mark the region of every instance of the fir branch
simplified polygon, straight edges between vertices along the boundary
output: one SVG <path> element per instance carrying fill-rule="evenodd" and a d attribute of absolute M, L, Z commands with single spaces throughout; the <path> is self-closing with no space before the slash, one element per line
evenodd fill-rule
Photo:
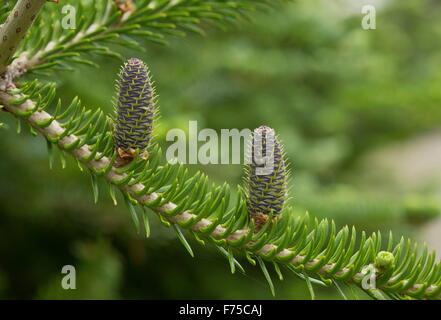
<path fill-rule="evenodd" d="M 238 250 L 246 254 L 251 262 L 251 254 L 257 258 L 282 264 L 310 283 L 326 285 L 335 281 L 342 281 L 360 286 L 365 275 L 364 270 L 374 267 L 377 272 L 377 290 L 365 289 L 367 293 L 377 299 L 385 294 L 397 298 L 441 299 L 441 263 L 435 263 L 435 253 L 428 254 L 425 249 L 419 254 L 417 246 L 403 239 L 393 248 L 391 235 L 388 242 L 388 253 L 381 252 L 381 237 L 379 233 L 367 237 L 362 233 L 359 248 L 356 249 L 356 234 L 354 229 L 351 234 L 346 226 L 337 233 L 334 224 L 327 221 L 315 221 L 311 229 L 302 218 L 295 220 L 292 215 L 286 215 L 272 225 L 268 224 L 255 234 L 253 224 L 239 223 L 242 217 L 247 215 L 245 200 L 240 197 L 230 216 L 221 210 L 227 210 L 225 206 L 220 207 L 220 215 L 226 214 L 223 224 L 217 219 L 206 213 L 184 209 L 182 202 L 178 204 L 167 200 L 163 193 L 157 191 L 149 192 L 151 188 L 136 177 L 145 176 L 143 167 L 139 175 L 134 174 L 139 163 L 135 161 L 124 169 L 115 167 L 115 154 L 112 148 L 100 155 L 96 146 L 84 144 L 85 140 L 71 133 L 77 131 L 72 129 L 72 125 L 77 128 L 82 120 L 87 122 L 92 116 L 79 120 L 73 117 L 75 123 L 61 124 L 57 119 L 62 119 L 63 115 L 53 116 L 43 109 L 48 105 L 47 101 L 39 102 L 40 106 L 18 91 L 10 93 L 0 92 L 0 102 L 11 113 L 26 120 L 35 130 L 97 174 L 101 175 L 111 184 L 115 185 L 136 203 L 152 209 L 159 214 L 166 224 L 176 224 L 193 232 L 218 245 L 226 246 L 230 250 Z M 197 194 L 203 193 L 203 189 L 198 184 L 195 188 Z M 320 280 L 309 277 L 315 274 Z M 184 179 L 179 174 L 177 180 Z M 35 89 L 31 83 L 28 87 Z M 71 105 L 79 105 L 77 101 Z M 176 183 L 174 188 L 180 188 Z M 235 216 L 238 211 L 240 216 Z"/>
<path fill-rule="evenodd" d="M 56 145 L 90 170 L 92 176 L 94 199 L 98 194 L 96 179 L 101 176 L 122 191 L 136 225 L 141 225 L 134 205 L 154 210 L 166 226 L 175 225 L 181 242 L 193 253 L 178 226 L 190 230 L 201 244 L 206 240 L 216 244 L 228 258 L 232 272 L 238 263 L 233 256 L 234 250 L 244 253 L 253 266 L 258 261 L 272 290 L 274 286 L 264 261 L 274 262 L 277 274 L 281 277 L 278 264 L 286 267 L 307 283 L 312 292 L 312 284 L 330 285 L 339 281 L 358 285 L 375 299 L 394 298 L 441 299 L 441 263 L 435 263 L 435 253 L 428 253 L 425 246 L 420 253 L 417 245 L 403 239 L 394 247 L 392 235 L 388 239 L 387 251 L 381 251 L 381 233 L 375 233 L 368 237 L 362 232 L 361 239 L 357 240 L 355 229 L 343 228 L 337 232 L 334 223 L 327 220 L 309 222 L 309 217 L 294 217 L 289 210 L 280 205 L 269 211 L 269 216 L 280 213 L 280 219 L 271 219 L 257 228 L 254 221 L 249 219 L 245 191 L 239 186 L 237 200 L 234 206 L 229 205 L 229 186 L 211 187 L 206 176 L 199 173 L 190 178 L 182 166 L 166 164 L 160 166 L 161 150 L 155 146 L 147 160 L 137 157 L 127 165 L 120 168 L 116 164 L 117 154 L 114 149 L 112 135 L 106 118 L 100 110 L 93 112 L 82 107 L 79 100 L 75 99 L 62 113 L 61 101 L 57 103 L 53 114 L 47 112 L 55 97 L 55 86 L 50 84 L 42 86 L 37 80 L 17 89 L 11 81 L 25 73 L 29 69 L 59 67 L 67 60 L 89 64 L 94 63 L 79 56 L 78 51 L 108 55 L 118 55 L 103 44 L 121 35 L 142 36 L 152 39 L 162 39 L 163 35 L 179 28 L 197 31 L 196 25 L 203 21 L 216 21 L 223 18 L 239 18 L 233 12 L 241 14 L 243 10 L 256 8 L 256 4 L 269 3 L 264 0 L 213 1 L 207 2 L 201 0 L 163 1 L 141 0 L 137 11 L 114 10 L 113 1 L 108 0 L 105 7 L 92 0 L 92 18 L 82 18 L 79 30 L 65 33 L 49 26 L 50 34 L 45 42 L 39 35 L 46 31 L 40 19 L 36 34 L 26 38 L 22 45 L 20 56 L 8 68 L 15 72 L 10 72 L 7 88 L 0 88 L 0 105 L 4 105 L 4 109 L 29 124 L 33 131 L 40 133 L 47 139 L 49 146 Z M 362 284 L 368 270 L 376 270 L 376 289 L 365 289 Z M 143 222 L 148 233 L 148 219 L 144 217 Z M 284 196 L 284 191 L 276 190 L 275 195 Z M 51 15 L 54 9 L 47 9 L 46 14 Z M 126 39 L 122 43 L 137 44 Z M 0 30 L 6 30 L 7 22 Z"/>
<path fill-rule="evenodd" d="M 76 30 L 62 30 L 59 13 L 54 8 L 46 7 L 39 18 L 33 31 L 25 40 L 20 49 L 17 58 L 10 68 L 14 71 L 13 80 L 18 78 L 30 70 L 39 70 L 49 68 L 70 69 L 65 65 L 77 63 L 95 66 L 94 62 L 84 57 L 84 53 L 121 57 L 109 45 L 118 45 L 143 50 L 141 42 L 145 40 L 161 44 L 166 44 L 166 35 L 185 36 L 187 32 L 193 33 L 204 34 L 204 30 L 199 26 L 204 22 L 221 28 L 239 19 L 247 17 L 246 12 L 260 9 L 264 9 L 284 0 L 234 0 L 230 1 L 216 0 L 211 1 L 199 0 L 180 0 L 176 1 L 168 0 L 161 1 L 139 0 L 133 9 L 131 0 L 129 5 L 124 5 L 125 1 L 114 0 L 100 1 L 94 0 L 89 2 L 75 1 L 75 5 L 78 9 L 79 22 Z M 83 12 L 88 12 L 87 17 L 83 16 Z M 49 19 L 51 24 L 46 24 Z"/>

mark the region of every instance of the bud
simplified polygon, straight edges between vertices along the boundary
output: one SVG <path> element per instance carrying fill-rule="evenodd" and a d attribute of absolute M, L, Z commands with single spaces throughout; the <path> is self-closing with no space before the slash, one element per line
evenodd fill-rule
<path fill-rule="evenodd" d="M 395 260 L 393 253 L 386 251 L 380 251 L 377 255 L 375 259 L 375 266 L 380 269 L 386 269 L 390 267 L 394 262 L 394 258 Z"/>
<path fill-rule="evenodd" d="M 149 72 L 145 64 L 140 59 L 132 58 L 125 63 L 121 70 L 119 80 L 117 85 L 118 95 L 116 103 L 116 113 L 113 136 L 115 148 L 119 156 L 119 164 L 123 165 L 132 161 L 137 151 L 140 153 L 143 158 L 147 158 L 147 148 L 151 139 L 155 114 L 155 90 L 151 82 Z"/>
<path fill-rule="evenodd" d="M 272 128 L 262 126 L 254 130 L 252 136 L 250 149 L 248 153 L 246 172 L 247 207 L 250 215 L 256 222 L 258 226 L 264 224 L 271 212 L 275 216 L 279 215 L 283 210 L 287 196 L 287 173 L 283 150 Z"/>

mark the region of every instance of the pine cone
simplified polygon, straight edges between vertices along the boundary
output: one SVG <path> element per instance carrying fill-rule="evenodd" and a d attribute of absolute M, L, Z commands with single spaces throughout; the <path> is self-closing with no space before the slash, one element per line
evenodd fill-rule
<path fill-rule="evenodd" d="M 264 224 L 271 212 L 275 216 L 279 215 L 283 210 L 287 196 L 287 172 L 282 148 L 272 128 L 262 126 L 254 130 L 252 137 L 252 141 L 248 155 L 248 163 L 246 171 L 247 208 L 252 218 L 260 225 Z"/>
<path fill-rule="evenodd" d="M 137 151 L 146 158 L 147 156 L 147 148 L 151 139 L 155 114 L 155 91 L 150 79 L 149 71 L 144 63 L 140 59 L 132 58 L 125 63 L 121 70 L 119 81 L 117 85 L 118 93 L 116 104 L 116 114 L 113 134 L 115 147 L 121 159 L 130 162 L 134 157 Z"/>

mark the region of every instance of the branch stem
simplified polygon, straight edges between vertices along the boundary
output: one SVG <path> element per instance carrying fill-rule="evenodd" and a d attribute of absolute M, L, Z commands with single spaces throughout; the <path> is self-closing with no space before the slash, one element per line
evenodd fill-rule
<path fill-rule="evenodd" d="M 4 73 L 19 45 L 21 41 L 25 36 L 28 30 L 45 3 L 47 0 L 18 0 L 6 21 L 0 30 L 0 75 Z"/>

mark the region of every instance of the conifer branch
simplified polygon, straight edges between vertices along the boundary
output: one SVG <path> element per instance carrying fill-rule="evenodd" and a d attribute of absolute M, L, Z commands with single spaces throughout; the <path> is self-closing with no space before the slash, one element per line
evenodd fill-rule
<path fill-rule="evenodd" d="M 181 29 L 201 33 L 197 24 L 204 20 L 236 19 L 245 10 L 271 1 L 263 0 L 210 1 L 208 6 L 203 0 L 161 1 L 140 0 L 138 8 L 124 5 L 133 1 L 102 1 L 92 0 L 87 8 L 93 13 L 90 18 L 81 17 L 80 28 L 61 35 L 40 21 L 36 33 L 26 38 L 17 52 L 19 56 L 5 69 L 11 55 L 3 62 L 4 76 L 0 81 L 0 103 L 4 110 L 25 121 L 32 129 L 46 138 L 50 145 L 55 144 L 61 151 L 69 154 L 92 173 L 94 199 L 98 198 L 97 176 L 102 177 L 122 191 L 137 227 L 139 222 L 134 205 L 152 209 L 166 225 L 173 225 L 181 241 L 189 252 L 193 253 L 179 228 L 189 229 L 199 242 L 208 241 L 215 244 L 228 259 L 232 271 L 243 268 L 231 253 L 235 250 L 245 255 L 252 264 L 258 262 L 273 292 L 274 287 L 264 261 L 273 262 L 280 277 L 279 263 L 307 282 L 312 293 L 312 283 L 337 286 L 338 281 L 354 284 L 376 299 L 390 298 L 409 299 L 441 299 L 441 263 L 435 261 L 435 254 L 427 252 L 426 246 L 420 253 L 418 245 L 403 239 L 394 247 L 391 233 L 388 240 L 387 251 L 381 251 L 381 233 L 374 233 L 368 237 L 362 232 L 361 239 L 357 239 L 355 229 L 343 228 L 337 232 L 333 221 L 315 219 L 310 225 L 308 216 L 295 218 L 285 206 L 286 192 L 286 172 L 281 145 L 275 140 L 276 169 L 271 179 L 255 177 L 253 164 L 248 172 L 248 190 L 238 187 L 238 198 L 235 206 L 230 206 L 228 185 L 210 189 L 207 177 L 201 174 L 189 178 L 181 165 L 157 165 L 161 160 L 160 152 L 148 148 L 154 112 L 154 93 L 145 67 L 136 60 L 131 60 L 121 80 L 118 124 L 112 135 L 109 124 L 102 111 L 92 111 L 82 108 L 77 98 L 65 109 L 59 100 L 53 113 L 47 112 L 55 96 L 55 85 L 42 85 L 36 80 L 17 89 L 13 81 L 31 69 L 61 67 L 67 61 L 90 64 L 94 62 L 82 58 L 80 52 L 119 56 L 105 45 L 123 35 L 127 38 L 119 44 L 139 46 L 138 42 L 127 36 L 140 36 L 160 42 L 166 33 L 180 35 Z M 363 284 L 367 268 L 375 270 L 377 286 L 367 290 Z M 0 29 L 1 36 L 14 29 L 8 20 Z M 129 153 L 129 163 L 118 164 L 117 157 Z M 47 30 L 52 32 L 43 42 L 40 35 Z M 35 0 L 32 5 L 39 4 L 38 14 L 45 0 Z M 130 126 L 133 122 L 144 125 L 132 131 Z M 269 197 L 262 197 L 262 189 L 271 191 Z M 14 43 L 14 53 L 22 37 L 18 36 Z M 137 134 L 138 138 L 128 139 L 127 132 Z M 18 0 L 17 6 L 26 5 L 27 1 Z M 139 158 L 138 150 L 149 151 Z M 125 80 L 138 79 L 127 86 Z M 259 131 L 269 131 L 268 127 L 261 127 Z M 54 13 L 48 6 L 47 15 Z M 148 221 L 143 220 L 149 233 Z M 265 219 L 255 219 L 261 214 Z M 116 202 L 112 191 L 111 198 Z"/>
<path fill-rule="evenodd" d="M 410 243 L 407 247 L 404 259 L 400 267 L 395 266 L 394 257 L 390 252 L 380 252 L 381 240 L 380 235 L 373 234 L 369 239 L 363 235 L 359 250 L 354 252 L 355 231 L 352 232 L 350 248 L 344 249 L 340 248 L 342 241 L 337 245 L 337 238 L 342 234 L 348 234 L 345 228 L 330 238 L 325 250 L 318 254 L 322 249 L 323 243 L 317 247 L 305 244 L 307 250 L 300 254 L 295 250 L 284 247 L 282 239 L 279 244 L 269 243 L 259 247 L 257 243 L 260 239 L 253 239 L 253 226 L 235 230 L 229 233 L 227 228 L 208 218 L 198 219 L 199 213 L 194 213 L 187 210 L 169 214 L 179 209 L 179 205 L 172 202 L 167 202 L 152 209 L 170 223 L 186 227 L 207 239 L 244 252 L 254 254 L 257 258 L 282 264 L 294 270 L 307 271 L 322 279 L 321 283 L 326 285 L 326 281 L 343 281 L 357 285 L 374 298 L 384 297 L 381 292 L 388 294 L 392 297 L 407 298 L 417 297 L 423 299 L 441 299 L 441 263 L 434 264 L 434 256 L 423 252 L 421 257 L 417 259 L 416 252 L 409 252 Z M 114 159 L 104 156 L 98 160 L 91 156 L 93 148 L 85 144 L 77 148 L 69 148 L 81 139 L 73 134 L 65 135 L 65 127 L 47 112 L 39 108 L 34 101 L 25 98 L 20 94 L 15 94 L 0 92 L 0 104 L 4 105 L 6 110 L 18 117 L 24 118 L 32 127 L 50 141 L 55 141 L 60 149 L 64 150 L 88 168 L 96 172 L 105 172 L 101 175 L 110 183 L 120 188 L 122 192 L 126 193 L 141 205 L 152 208 L 151 203 L 160 203 L 161 195 L 156 192 L 141 194 L 146 186 L 139 182 L 129 183 L 135 180 L 126 172 L 121 172 L 115 165 Z M 377 288 L 364 290 L 361 284 L 365 268 L 375 268 L 379 275 Z M 323 264 L 326 251 L 329 257 L 335 255 L 334 251 L 343 253 L 335 258 L 335 262 Z M 399 251 L 404 250 L 405 242 L 403 238 L 394 249 Z M 320 232 L 323 221 L 317 224 L 312 234 L 317 236 Z M 413 283 L 421 275 L 430 281 L 419 283 Z M 409 275 L 411 279 L 406 279 L 405 269 L 410 267 Z M 391 239 L 389 239 L 388 250 L 392 249 Z M 286 232 L 292 230 L 288 226 Z M 199 221 L 191 224 L 194 219 Z M 346 255 L 348 260 L 342 259 Z M 351 263 L 347 264 L 350 258 Z"/>
<path fill-rule="evenodd" d="M 53 21 L 53 26 L 48 26 L 45 20 L 38 21 L 36 31 L 28 36 L 17 57 L 10 67 L 13 81 L 33 69 L 65 68 L 66 63 L 77 63 L 96 66 L 93 61 L 83 58 L 80 52 L 119 57 L 119 54 L 109 48 L 109 44 L 115 44 L 140 50 L 144 49 L 139 41 L 146 40 L 161 44 L 167 44 L 165 37 L 169 35 L 180 36 L 185 36 L 187 32 L 201 34 L 206 33 L 199 25 L 205 22 L 221 28 L 228 24 L 245 16 L 247 11 L 269 7 L 275 3 L 283 0 L 233 0 L 229 1 L 215 0 L 208 2 L 201 0 L 192 0 L 178 1 L 168 0 L 155 2 L 148 0 L 138 0 L 135 7 L 132 1 L 100 0 L 91 0 L 87 5 L 78 0 L 78 11 L 88 10 L 92 11 L 91 18 L 78 15 L 77 30 L 59 30 L 53 33 L 53 29 L 62 29 L 59 21 Z M 50 17 L 54 12 L 47 8 L 43 13 L 44 18 Z M 39 41 L 43 33 L 46 41 Z"/>

